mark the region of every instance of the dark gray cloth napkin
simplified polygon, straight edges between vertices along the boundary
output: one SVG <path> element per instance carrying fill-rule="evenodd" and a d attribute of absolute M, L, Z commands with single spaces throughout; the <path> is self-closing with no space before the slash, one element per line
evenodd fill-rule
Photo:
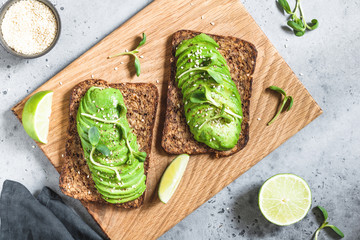
<path fill-rule="evenodd" d="M 101 240 L 102 238 L 79 217 L 72 209 L 65 205 L 59 195 L 58 195 L 48 187 L 44 187 L 36 199 L 22 184 L 14 181 L 6 180 L 3 185 L 0 200 L 0 217 L 1 221 L 0 236 L 1 240 L 18 240 L 46 239 L 63 240 L 72 239 Z"/>

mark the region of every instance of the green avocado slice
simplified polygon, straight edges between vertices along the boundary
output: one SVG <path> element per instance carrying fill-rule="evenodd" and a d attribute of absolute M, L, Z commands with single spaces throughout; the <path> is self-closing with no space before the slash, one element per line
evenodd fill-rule
<path fill-rule="evenodd" d="M 80 102 L 77 114 L 77 129 L 84 152 L 84 156 L 86 160 L 96 187 L 104 200 L 113 203 L 122 203 L 133 200 L 141 196 L 144 192 L 146 188 L 146 176 L 144 172 L 144 165 L 143 161 L 146 154 L 140 152 L 136 137 L 132 132 L 127 120 L 126 115 L 127 110 L 121 93 L 118 89 L 108 88 L 91 87 L 85 94 Z M 106 156 L 90 143 L 89 134 L 89 128 L 96 127 L 100 135 L 97 145 L 101 144 L 106 146 L 109 150 L 110 154 Z"/>
<path fill-rule="evenodd" d="M 216 150 L 228 150 L 233 148 L 237 143 L 240 136 L 243 117 L 241 98 L 236 85 L 232 80 L 228 65 L 225 59 L 218 50 L 219 45 L 209 36 L 205 34 L 200 34 L 192 38 L 181 42 L 176 49 L 177 65 L 176 78 L 176 82 L 182 93 L 186 120 L 190 130 L 196 140 L 203 143 Z"/>

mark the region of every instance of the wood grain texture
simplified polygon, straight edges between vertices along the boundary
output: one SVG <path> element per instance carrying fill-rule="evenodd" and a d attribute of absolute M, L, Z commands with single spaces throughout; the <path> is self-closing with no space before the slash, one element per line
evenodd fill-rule
<path fill-rule="evenodd" d="M 174 0 L 170 1 L 156 0 L 105 38 L 34 92 L 50 89 L 54 90 L 49 143 L 45 145 L 39 145 L 56 169 L 60 170 L 63 160 L 62 155 L 65 151 L 65 138 L 68 126 L 68 111 L 70 91 L 75 85 L 91 76 L 113 82 L 148 82 L 156 84 L 160 93 L 160 103 L 155 124 L 153 143 L 145 204 L 141 208 L 133 210 L 119 209 L 108 205 L 84 204 L 94 218 L 111 239 L 152 239 L 160 236 L 255 164 L 322 113 L 320 108 L 242 5 L 238 0 Z M 164 170 L 173 157 L 165 154 L 161 147 L 161 134 L 163 127 L 166 104 L 167 83 L 170 73 L 170 47 L 171 35 L 179 29 L 187 29 L 215 34 L 239 37 L 254 44 L 258 51 L 257 65 L 255 70 L 250 110 L 250 140 L 243 150 L 229 157 L 215 160 L 206 155 L 192 156 L 181 183 L 174 196 L 168 204 L 162 204 L 158 199 L 156 191 L 158 182 Z M 279 100 L 278 95 L 265 90 L 269 85 L 276 85 L 287 90 L 288 94 L 294 96 L 295 103 L 291 112 L 282 114 L 276 122 L 267 128 L 266 123 L 274 116 Z M 136 44 L 136 36 L 140 36 L 145 31 L 148 37 L 147 43 L 139 50 L 144 57 L 141 61 L 141 77 L 136 77 L 132 62 L 127 56 L 111 59 L 106 58 L 111 54 L 133 48 Z M 26 98 L 13 108 L 13 112 L 21 119 L 21 114 Z M 129 64 L 120 65 L 121 61 Z M 119 70 L 115 71 L 116 66 Z"/>

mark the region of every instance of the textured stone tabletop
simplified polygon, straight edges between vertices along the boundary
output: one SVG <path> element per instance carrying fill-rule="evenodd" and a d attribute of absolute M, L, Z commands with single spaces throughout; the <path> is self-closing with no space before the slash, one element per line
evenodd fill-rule
<path fill-rule="evenodd" d="M 357 1 L 335 0 L 302 1 L 304 11 L 309 20 L 313 17 L 319 19 L 320 25 L 318 29 L 299 38 L 290 33 L 283 27 L 287 19 L 278 9 L 274 0 L 242 0 L 244 5 L 324 111 L 322 115 L 235 181 L 162 236 L 162 239 L 309 239 L 319 225 L 319 215 L 317 211 L 311 210 L 302 222 L 286 227 L 278 227 L 266 221 L 259 211 L 257 203 L 257 194 L 262 183 L 272 175 L 285 172 L 294 173 L 302 177 L 309 183 L 313 197 L 313 206 L 322 205 L 329 211 L 329 221 L 338 226 L 345 234 L 345 239 L 359 239 L 360 231 L 360 126 L 360 33 L 358 25 L 360 5 Z M 11 107 L 49 79 L 105 36 L 152 1 L 146 0 L 99 1 L 73 0 L 52 0 L 59 12 L 62 20 L 62 34 L 57 45 L 50 53 L 37 59 L 25 60 L 14 57 L 0 47 L 0 186 L 0 190 L 5 179 L 11 179 L 21 182 L 33 193 L 38 193 L 45 184 L 59 192 L 58 184 L 58 174 L 44 155 L 35 145 L 34 141 L 27 136 L 20 123 L 11 112 Z M 69 198 L 64 198 L 89 222 L 93 221 L 79 202 Z M 322 231 L 320 239 L 338 239 L 331 231 Z"/>

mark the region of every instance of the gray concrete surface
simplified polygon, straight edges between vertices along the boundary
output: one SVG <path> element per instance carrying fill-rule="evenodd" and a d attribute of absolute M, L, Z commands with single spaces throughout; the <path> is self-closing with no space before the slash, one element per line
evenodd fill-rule
<path fill-rule="evenodd" d="M 306 16 L 310 19 L 315 16 L 320 22 L 320 28 L 299 39 L 283 28 L 286 17 L 280 13 L 274 1 L 254 0 L 242 0 L 242 2 L 324 111 L 324 114 L 296 135 L 162 236 L 160 239 L 309 239 L 319 224 L 319 213 L 313 210 L 299 223 L 286 227 L 278 227 L 267 222 L 258 210 L 257 197 L 259 188 L 266 179 L 275 174 L 285 172 L 291 172 L 303 177 L 311 186 L 313 197 L 313 206 L 322 205 L 329 211 L 329 220 L 343 230 L 347 239 L 360 239 L 360 194 L 359 190 L 360 148 L 360 80 L 360 34 L 358 25 L 360 5 L 357 1 L 346 0 L 314 1 L 306 0 L 302 1 Z M 0 49 L 0 189 L 5 178 L 22 182 L 32 192 L 37 194 L 45 184 L 58 191 L 58 174 L 43 154 L 26 134 L 19 122 L 11 112 L 11 107 L 54 75 L 89 48 L 148 4 L 150 0 L 95 1 L 77 0 L 58 0 L 56 6 L 61 16 L 63 25 L 61 37 L 56 47 L 48 54 L 40 58 L 31 60 L 22 60 L 14 57 Z M 66 199 L 88 222 L 92 221 L 77 200 Z M 320 239 L 338 239 L 329 231 L 323 231 Z"/>

